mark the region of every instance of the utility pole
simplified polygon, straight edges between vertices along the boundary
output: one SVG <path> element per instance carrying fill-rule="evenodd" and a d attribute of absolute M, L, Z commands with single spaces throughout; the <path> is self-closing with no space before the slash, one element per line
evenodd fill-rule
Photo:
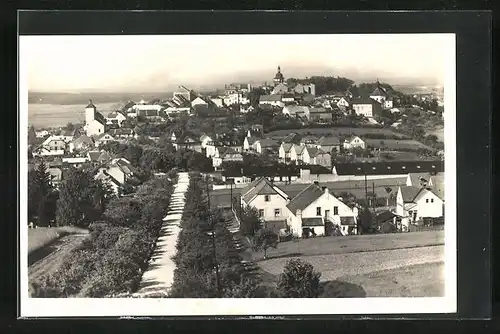
<path fill-rule="evenodd" d="M 214 260 L 216 279 L 216 281 L 217 297 L 220 298 L 220 283 L 218 265 L 217 261 L 216 244 L 215 225 L 212 221 L 211 212 L 210 195 L 208 177 L 207 175 L 206 180 L 206 184 L 208 211 L 208 223 L 211 229 L 212 235 L 211 234 L 212 239 L 212 243 Z"/>
<path fill-rule="evenodd" d="M 374 182 L 372 182 L 372 191 L 373 195 L 372 200 L 373 212 L 375 212 L 376 205 L 375 204 L 375 191 Z"/>
<path fill-rule="evenodd" d="M 233 184 L 234 180 L 231 180 L 230 187 L 230 198 L 231 210 L 233 210 Z"/>

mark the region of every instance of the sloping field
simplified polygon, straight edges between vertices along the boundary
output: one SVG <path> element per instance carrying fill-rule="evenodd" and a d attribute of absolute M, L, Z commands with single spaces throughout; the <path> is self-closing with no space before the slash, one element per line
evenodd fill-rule
<path fill-rule="evenodd" d="M 336 237 L 322 237 L 306 239 L 295 241 L 282 242 L 278 244 L 277 249 L 269 249 L 267 255 L 270 260 L 274 258 L 286 258 L 298 256 L 308 256 L 325 255 L 367 252 L 424 247 L 440 245 L 444 245 L 444 231 L 424 231 L 420 232 L 398 233 L 369 235 L 359 235 Z M 252 254 L 252 260 L 261 260 L 263 257 L 263 252 L 256 252 Z"/>
<path fill-rule="evenodd" d="M 316 270 L 322 273 L 321 280 L 326 281 L 339 280 L 343 279 L 347 276 L 353 276 L 352 280 L 363 281 L 363 277 L 353 278 L 359 275 L 363 276 L 374 272 L 430 263 L 442 262 L 444 259 L 444 246 L 433 246 L 431 247 L 420 247 L 404 249 L 397 249 L 356 253 L 335 254 L 306 256 L 296 256 L 299 258 L 313 265 Z M 279 275 L 283 270 L 288 258 L 272 258 L 268 260 L 258 262 L 258 265 L 265 271 L 273 275 Z"/>
<path fill-rule="evenodd" d="M 440 297 L 444 296 L 444 282 L 445 278 L 443 262 L 434 262 L 378 271 L 366 274 L 340 277 L 338 281 L 344 282 L 361 287 L 364 291 L 366 297 Z"/>
<path fill-rule="evenodd" d="M 393 150 L 397 151 L 398 150 L 411 150 L 426 149 L 430 150 L 431 148 L 418 141 L 414 140 L 405 140 L 383 139 L 365 139 L 366 144 L 371 147 L 378 149 Z"/>
<path fill-rule="evenodd" d="M 75 227 L 67 226 L 62 227 L 55 227 L 51 228 L 47 227 L 29 228 L 28 231 L 28 254 L 33 252 L 52 243 L 58 239 L 69 234 L 89 234 L 88 230 L 82 229 Z"/>

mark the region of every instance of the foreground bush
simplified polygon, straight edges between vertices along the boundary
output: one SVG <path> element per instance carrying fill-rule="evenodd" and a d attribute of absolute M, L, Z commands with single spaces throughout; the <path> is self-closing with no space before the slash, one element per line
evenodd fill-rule
<path fill-rule="evenodd" d="M 153 179 L 140 186 L 134 198 L 121 198 L 112 203 L 104 213 L 105 222 L 92 225 L 90 235 L 79 248 L 75 249 L 67 261 L 55 272 L 32 285 L 31 290 L 33 297 L 66 297 L 70 296 L 89 297 L 102 297 L 123 292 L 132 292 L 136 290 L 149 259 L 154 249 L 155 242 L 160 232 L 163 216 L 167 210 L 173 185 L 166 177 L 161 179 Z"/>
<path fill-rule="evenodd" d="M 315 271 L 312 265 L 299 259 L 291 259 L 286 264 L 283 272 L 280 276 L 277 286 L 282 297 L 287 298 L 311 298 L 318 297 L 321 292 L 320 281 L 321 273 Z"/>

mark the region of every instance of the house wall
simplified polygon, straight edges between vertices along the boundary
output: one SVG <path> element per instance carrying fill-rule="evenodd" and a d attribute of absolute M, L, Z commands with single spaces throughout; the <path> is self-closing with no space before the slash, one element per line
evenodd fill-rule
<path fill-rule="evenodd" d="M 309 218 L 313 217 L 317 217 L 316 211 L 317 207 L 321 207 L 321 216 L 325 217 L 326 213 L 324 212 L 329 209 L 329 213 L 326 218 L 330 219 L 334 223 L 340 225 L 340 217 L 355 217 L 353 211 L 345 204 L 329 193 L 325 193 L 312 203 L 306 208 L 302 212 L 302 217 L 305 217 Z M 338 207 L 338 215 L 334 215 L 334 207 Z"/>
<path fill-rule="evenodd" d="M 356 115 L 361 115 L 367 117 L 373 117 L 373 108 L 371 104 L 353 104 L 353 110 L 355 111 Z"/>
<path fill-rule="evenodd" d="M 426 217 L 431 217 L 435 218 L 442 217 L 444 213 L 443 210 L 443 201 L 436 195 L 430 191 L 422 191 L 415 200 L 417 204 L 417 220 Z M 430 201 L 433 200 L 433 202 Z"/>
<path fill-rule="evenodd" d="M 407 216 L 407 212 L 405 212 L 404 208 L 404 204 L 402 195 L 400 190 L 398 188 L 398 192 L 396 198 L 396 214 L 403 217 Z"/>
<path fill-rule="evenodd" d="M 210 158 L 210 157 L 214 157 L 216 154 L 216 147 L 214 145 L 208 144 L 205 146 L 206 152 L 206 156 Z"/>
<path fill-rule="evenodd" d="M 66 143 L 65 141 L 61 139 L 56 139 L 58 140 L 52 140 L 48 143 L 49 144 L 42 146 L 48 150 L 52 151 L 65 150 L 66 148 Z"/>
<path fill-rule="evenodd" d="M 269 194 L 269 202 L 265 202 L 265 195 L 257 195 L 248 205 L 255 207 L 258 210 L 264 210 L 264 215 L 262 218 L 267 221 L 272 220 L 286 220 L 291 213 L 286 207 L 288 201 L 280 195 L 276 194 Z M 280 214 L 276 217 L 274 212 L 275 208 L 280 210 Z"/>
<path fill-rule="evenodd" d="M 86 128 L 86 134 L 89 136 L 101 134 L 105 132 L 105 126 L 101 123 L 96 120 L 93 120 L 89 123 L 87 123 Z"/>
<path fill-rule="evenodd" d="M 316 158 L 316 164 L 327 167 L 331 167 L 332 163 L 330 154 L 319 154 Z"/>

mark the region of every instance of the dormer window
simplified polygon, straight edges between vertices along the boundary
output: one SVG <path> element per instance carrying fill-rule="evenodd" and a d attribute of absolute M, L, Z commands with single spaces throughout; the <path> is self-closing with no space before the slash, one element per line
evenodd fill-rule
<path fill-rule="evenodd" d="M 418 168 L 416 169 L 420 169 L 420 166 L 419 165 L 415 166 Z"/>
<path fill-rule="evenodd" d="M 404 166 L 402 166 L 403 171 L 405 169 L 407 168 Z"/>

